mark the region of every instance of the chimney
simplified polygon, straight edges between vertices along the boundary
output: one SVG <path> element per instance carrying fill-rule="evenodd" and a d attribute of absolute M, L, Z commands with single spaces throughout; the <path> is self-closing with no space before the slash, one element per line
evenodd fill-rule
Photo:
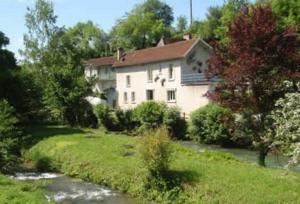
<path fill-rule="evenodd" d="M 162 36 L 159 42 L 158 41 L 157 47 L 161 47 L 165 45 L 166 45 L 165 38 L 163 37 Z"/>
<path fill-rule="evenodd" d="M 186 33 L 183 35 L 183 39 L 186 40 L 191 40 L 192 38 L 191 34 L 190 33 Z"/>
<path fill-rule="evenodd" d="M 117 59 L 118 61 L 123 57 L 124 53 L 124 49 L 122 48 L 118 48 L 117 51 Z"/>

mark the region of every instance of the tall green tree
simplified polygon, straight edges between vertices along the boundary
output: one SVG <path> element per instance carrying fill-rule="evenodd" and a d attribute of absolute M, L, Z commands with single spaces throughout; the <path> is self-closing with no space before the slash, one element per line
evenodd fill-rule
<path fill-rule="evenodd" d="M 77 23 L 74 27 L 69 28 L 66 33 L 68 36 L 73 42 L 80 51 L 81 51 L 82 55 L 81 57 L 84 59 L 94 58 L 95 57 L 106 56 L 111 54 L 110 49 L 110 47 L 108 43 L 108 37 L 105 32 L 96 25 L 91 21 L 86 21 L 88 22 L 81 22 Z"/>
<path fill-rule="evenodd" d="M 221 7 L 215 6 L 217 7 L 209 7 L 208 12 L 206 15 L 206 19 L 202 21 L 198 21 L 194 22 L 190 29 L 189 29 L 193 36 L 197 36 L 202 38 L 207 41 L 217 40 L 219 39 L 216 33 L 217 28 L 221 26 L 222 11 L 222 7 Z"/>
<path fill-rule="evenodd" d="M 161 37 L 167 37 L 171 36 L 171 31 L 172 29 L 171 24 L 174 18 L 173 16 L 173 12 L 170 6 L 158 0 L 148 0 L 143 3 L 136 5 L 134 9 L 130 12 L 123 18 L 118 20 L 116 24 L 113 28 L 111 34 L 111 41 L 114 48 L 122 47 L 126 49 L 140 49 L 153 46 L 158 42 Z"/>
<path fill-rule="evenodd" d="M 177 18 L 176 31 L 177 32 L 180 34 L 184 34 L 187 30 L 188 26 L 187 19 L 185 16 L 180 16 Z"/>
<path fill-rule="evenodd" d="M 24 40 L 25 50 L 21 51 L 26 63 L 29 63 L 35 66 L 36 69 L 42 70 L 43 67 L 40 63 L 43 57 L 43 53 L 49 41 L 53 34 L 57 31 L 58 27 L 56 25 L 57 16 L 54 13 L 54 8 L 52 2 L 47 0 L 37 0 L 33 8 L 27 8 L 27 12 L 25 16 L 25 24 L 29 32 L 24 35 Z"/>
<path fill-rule="evenodd" d="M 173 11 L 171 7 L 167 4 L 164 2 L 160 0 L 147 0 L 143 3 L 138 5 L 134 8 L 133 12 L 142 14 L 143 13 L 149 13 L 147 12 L 154 13 L 155 15 L 155 19 L 158 20 L 162 20 L 165 26 L 170 27 L 174 20 Z"/>
<path fill-rule="evenodd" d="M 44 63 L 48 70 L 47 77 L 48 81 L 45 88 L 44 101 L 47 107 L 54 117 L 63 119 L 67 123 L 72 126 L 77 125 L 82 125 L 88 110 L 90 114 L 91 108 L 85 98 L 88 95 L 92 94 L 91 88 L 91 84 L 85 79 L 84 74 L 83 58 L 82 56 L 81 49 L 74 43 L 73 38 L 66 34 L 66 29 L 62 29 L 54 35 L 49 42 L 49 43 L 45 52 L 45 58 Z"/>
<path fill-rule="evenodd" d="M 143 14 L 130 14 L 125 18 L 118 21 L 116 26 L 113 29 L 111 34 L 112 38 L 111 40 L 114 48 L 121 47 L 127 49 L 140 49 L 152 46 L 157 43 L 162 36 L 170 35 L 169 30 L 167 30 L 162 20 L 157 20 L 153 13 L 148 12 Z"/>

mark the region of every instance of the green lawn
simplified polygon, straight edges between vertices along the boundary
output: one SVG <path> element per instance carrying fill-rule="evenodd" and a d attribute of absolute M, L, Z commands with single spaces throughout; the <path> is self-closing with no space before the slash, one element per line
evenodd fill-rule
<path fill-rule="evenodd" d="M 28 183 L 29 182 L 24 182 L 16 181 L 5 176 L 0 174 L 0 203 L 3 204 L 39 204 L 48 203 L 45 198 L 41 189 L 44 186 L 43 181 L 39 181 Z"/>
<path fill-rule="evenodd" d="M 200 153 L 174 143 L 175 152 L 173 156 L 174 159 L 171 165 L 173 179 L 178 178 L 181 183 L 182 190 L 177 193 L 171 191 L 164 195 L 162 192 L 143 191 L 143 182 L 146 171 L 136 149 L 139 139 L 127 136 L 114 134 L 106 134 L 102 131 L 78 131 L 72 130 L 69 135 L 65 128 L 58 128 L 53 132 L 53 128 L 41 129 L 32 132 L 34 136 L 43 138 L 45 133 L 49 138 L 43 140 L 28 151 L 27 157 L 36 160 L 51 161 L 51 165 L 68 175 L 82 178 L 97 183 L 105 184 L 115 189 L 121 190 L 141 199 L 151 197 L 155 197 L 159 203 L 167 202 L 172 203 L 193 203 L 264 203 L 300 203 L 300 173 L 287 173 L 281 170 L 269 169 L 238 161 L 229 154 L 213 152 L 208 152 Z M 171 200 L 173 194 L 176 195 L 175 200 Z"/>

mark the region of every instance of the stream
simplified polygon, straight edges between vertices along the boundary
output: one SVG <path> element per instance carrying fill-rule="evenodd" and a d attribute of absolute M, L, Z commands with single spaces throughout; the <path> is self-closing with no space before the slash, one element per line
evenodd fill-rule
<path fill-rule="evenodd" d="M 230 153 L 235 156 L 235 157 L 241 161 L 253 163 L 258 163 L 258 154 L 256 151 L 246 150 L 248 149 L 230 148 L 224 148 L 217 145 L 210 145 L 202 144 L 190 141 L 181 141 L 180 144 L 187 147 L 194 149 L 200 152 L 207 150 L 218 151 L 229 153 Z M 275 168 L 284 168 L 285 166 L 288 162 L 288 158 L 281 155 L 268 154 L 266 158 L 266 167 Z M 300 165 L 294 167 L 290 169 L 294 171 L 300 172 Z"/>
<path fill-rule="evenodd" d="M 51 180 L 50 184 L 46 188 L 46 192 L 45 196 L 48 201 L 54 202 L 58 204 L 135 204 L 135 202 L 124 194 L 117 191 L 112 190 L 103 186 L 98 185 L 82 181 L 83 180 L 71 178 L 60 174 L 48 173 L 15 173 L 15 175 L 11 177 L 18 180 L 29 181 L 35 180 L 46 179 Z"/>

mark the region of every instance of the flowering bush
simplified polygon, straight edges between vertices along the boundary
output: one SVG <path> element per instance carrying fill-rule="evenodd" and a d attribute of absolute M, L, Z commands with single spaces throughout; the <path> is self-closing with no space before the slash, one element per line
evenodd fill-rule
<path fill-rule="evenodd" d="M 300 163 L 300 92 L 295 92 L 293 93 L 289 93 L 285 94 L 285 97 L 281 99 L 276 102 L 276 108 L 273 112 L 271 116 L 274 121 L 273 126 L 274 124 L 275 140 L 272 146 L 280 146 L 283 151 L 286 155 L 290 156 L 291 158 L 289 165 L 295 165 Z M 298 89 L 300 89 L 300 83 L 298 83 Z"/>

